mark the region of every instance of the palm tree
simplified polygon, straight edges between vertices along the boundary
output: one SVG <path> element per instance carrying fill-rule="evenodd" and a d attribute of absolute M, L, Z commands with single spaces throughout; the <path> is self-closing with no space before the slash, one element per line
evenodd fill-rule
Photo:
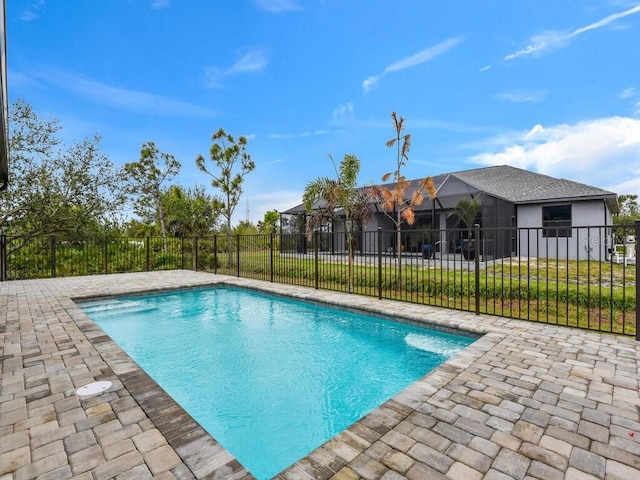
<path fill-rule="evenodd" d="M 335 170 L 337 178 L 320 177 L 307 183 L 303 196 L 303 202 L 305 209 L 309 214 L 306 226 L 306 233 L 309 238 L 317 228 L 328 223 L 338 221 L 344 221 L 348 254 L 348 292 L 353 293 L 353 265 L 355 245 L 355 233 L 359 226 L 366 224 L 374 216 L 369 204 L 368 189 L 357 188 L 357 178 L 360 168 L 360 161 L 355 155 L 347 154 L 342 160 L 338 170 L 331 155 L 329 155 Z"/>
<path fill-rule="evenodd" d="M 477 200 L 473 199 L 461 198 L 455 205 L 453 210 L 447 216 L 457 216 L 460 222 L 464 224 L 468 231 L 466 251 L 468 257 L 472 246 L 472 231 L 477 215 L 482 211 L 482 205 Z M 465 247 L 463 245 L 463 255 L 465 251 Z"/>

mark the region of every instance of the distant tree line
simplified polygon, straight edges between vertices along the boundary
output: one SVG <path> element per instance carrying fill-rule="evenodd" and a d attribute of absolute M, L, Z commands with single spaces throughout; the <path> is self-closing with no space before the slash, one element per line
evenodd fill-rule
<path fill-rule="evenodd" d="M 231 218 L 241 196 L 244 178 L 256 168 L 248 152 L 246 136 L 234 137 L 221 128 L 213 133 L 208 156 L 198 155 L 194 163 L 210 180 L 214 193 L 209 193 L 204 185 L 185 186 L 174 183 L 183 164 L 172 155 L 161 151 L 152 140 L 142 143 L 138 160 L 117 167 L 101 149 L 99 135 L 65 143 L 60 139 L 61 126 L 57 118 L 40 118 L 26 100 L 18 100 L 10 107 L 9 124 L 10 186 L 0 194 L 0 233 L 24 239 L 11 245 L 12 251 L 18 250 L 28 243 L 30 238 L 40 235 L 88 235 L 161 236 L 166 254 L 168 237 L 200 237 L 225 233 L 228 243 L 232 234 L 267 233 L 292 227 L 274 211 L 267 212 L 257 226 L 245 220 L 232 228 Z M 366 206 L 373 200 L 392 221 L 399 235 L 402 223 L 412 224 L 414 220 L 413 208 L 421 203 L 426 195 L 435 197 L 435 188 L 429 176 L 409 198 L 408 182 L 400 171 L 409 159 L 410 135 L 404 133 L 404 118 L 392 114 L 395 135 L 386 145 L 396 148 L 395 170 L 383 176 L 383 181 L 394 180 L 386 187 L 365 189 L 365 196 L 356 184 L 361 162 L 353 155 L 346 155 L 339 168 L 334 164 L 337 179 L 322 177 L 309 182 L 304 195 L 304 204 L 309 214 L 306 228 L 308 233 L 328 222 L 344 222 L 346 231 L 351 237 L 370 216 Z M 630 224 L 640 217 L 637 195 L 619 195 L 620 211 L 614 218 L 614 224 Z M 318 205 L 326 207 L 315 211 Z"/>
<path fill-rule="evenodd" d="M 23 238 L 23 243 L 12 242 L 13 251 L 18 250 L 36 236 L 54 234 L 64 236 L 97 235 L 161 236 L 165 252 L 167 247 L 167 237 L 201 237 L 218 233 L 233 234 L 235 229 L 246 233 L 271 232 L 279 218 L 276 212 L 268 212 L 257 226 L 245 221 L 232 230 L 231 217 L 241 196 L 244 177 L 256 168 L 246 150 L 247 139 L 241 136 L 236 139 L 221 129 L 213 134 L 210 152 L 211 167 L 201 155 L 194 161 L 199 169 L 210 176 L 216 194 L 209 193 L 204 185 L 185 186 L 173 183 L 182 165 L 172 154 L 161 152 L 152 140 L 142 143 L 139 159 L 119 167 L 114 164 L 102 150 L 99 135 L 68 143 L 63 142 L 60 137 L 62 127 L 57 119 L 40 117 L 26 100 L 17 100 L 9 110 L 9 145 L 10 183 L 8 189 L 0 193 L 0 232 L 6 235 Z"/>

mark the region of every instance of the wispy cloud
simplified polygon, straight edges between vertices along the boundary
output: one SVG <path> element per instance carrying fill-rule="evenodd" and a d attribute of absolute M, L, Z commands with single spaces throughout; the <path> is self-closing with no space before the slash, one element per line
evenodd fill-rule
<path fill-rule="evenodd" d="M 353 119 L 354 117 L 354 106 L 352 102 L 348 102 L 340 105 L 331 113 L 330 123 L 335 124 L 340 124 Z"/>
<path fill-rule="evenodd" d="M 528 46 L 514 53 L 505 56 L 504 61 L 508 61 L 525 56 L 540 56 L 558 49 L 568 46 L 573 39 L 587 32 L 607 26 L 621 19 L 640 12 L 640 4 L 621 12 L 612 14 L 602 19 L 568 33 L 555 31 L 549 31 L 535 36 L 530 39 Z"/>
<path fill-rule="evenodd" d="M 316 136 L 328 135 L 332 134 L 339 133 L 339 131 L 324 130 L 316 130 L 312 132 L 307 131 L 296 133 L 272 133 L 267 136 L 270 138 L 275 139 L 286 140 L 284 139 L 302 138 Z"/>
<path fill-rule="evenodd" d="M 301 6 L 300 6 L 296 0 L 255 0 L 259 8 L 270 13 L 284 13 L 302 10 Z"/>
<path fill-rule="evenodd" d="M 170 6 L 170 1 L 168 0 L 153 0 L 151 4 L 151 8 L 154 9 L 162 9 L 166 8 Z"/>
<path fill-rule="evenodd" d="M 479 69 L 480 72 L 484 72 L 492 68 L 492 66 L 491 65 L 487 65 Z"/>
<path fill-rule="evenodd" d="M 215 111 L 199 106 L 183 102 L 159 95 L 108 85 L 88 78 L 54 70 L 40 70 L 35 77 L 39 80 L 52 84 L 75 95 L 116 109 L 133 112 L 150 114 L 207 117 L 212 117 L 216 115 Z"/>
<path fill-rule="evenodd" d="M 493 95 L 496 99 L 509 101 L 515 103 L 535 103 L 540 102 L 545 99 L 548 94 L 548 91 L 540 91 L 520 90 L 516 90 L 518 91 L 504 92 Z"/>
<path fill-rule="evenodd" d="M 501 145 L 494 147 L 494 151 L 481 153 L 470 158 L 473 162 L 485 165 L 501 165 L 506 164 L 539 172 L 561 178 L 567 178 L 608 189 L 621 193 L 632 193 L 640 191 L 640 169 L 636 169 L 635 174 L 628 166 L 637 163 L 636 159 L 640 157 L 640 119 L 625 117 L 608 117 L 572 124 L 565 124 L 546 127 L 538 125 L 517 135 L 510 134 L 499 138 Z M 632 185 L 636 190 L 630 190 Z"/>
<path fill-rule="evenodd" d="M 619 98 L 623 99 L 627 99 L 633 97 L 637 94 L 637 90 L 633 87 L 629 87 L 625 89 L 619 94 Z"/>
<path fill-rule="evenodd" d="M 450 50 L 463 40 L 460 38 L 451 38 L 423 50 L 415 54 L 395 62 L 387 66 L 381 74 L 371 76 L 364 80 L 362 84 L 363 91 L 366 93 L 374 87 L 382 77 L 390 73 L 396 72 L 417 66 L 430 60 Z"/>
<path fill-rule="evenodd" d="M 257 72 L 265 68 L 269 61 L 268 52 L 264 49 L 253 49 L 245 54 L 231 66 L 225 69 L 221 69 L 213 66 L 205 68 L 204 77 L 204 82 L 205 88 L 220 88 L 223 79 L 237 74 Z"/>
<path fill-rule="evenodd" d="M 31 21 L 37 19 L 39 16 L 39 10 L 44 6 L 45 2 L 44 0 L 36 0 L 28 5 L 19 12 L 19 18 L 24 21 Z"/>

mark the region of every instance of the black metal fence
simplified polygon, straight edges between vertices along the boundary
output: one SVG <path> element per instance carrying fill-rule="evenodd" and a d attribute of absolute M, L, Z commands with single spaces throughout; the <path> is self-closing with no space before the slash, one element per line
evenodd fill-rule
<path fill-rule="evenodd" d="M 634 225 L 582 227 L 558 230 L 535 228 L 486 229 L 477 227 L 471 231 L 452 229 L 411 232 L 411 241 L 403 241 L 396 247 L 396 232 L 384 231 L 362 232 L 350 240 L 355 253 L 350 260 L 347 250 L 347 236 L 343 233 L 316 232 L 310 239 L 302 234 L 217 235 L 205 238 L 115 237 L 64 237 L 58 236 L 22 237 L 0 236 L 0 280 L 10 280 L 175 269 L 192 269 L 397 300 L 520 319 L 635 336 L 640 340 L 640 316 L 638 306 L 640 282 L 636 265 L 640 222 Z"/>

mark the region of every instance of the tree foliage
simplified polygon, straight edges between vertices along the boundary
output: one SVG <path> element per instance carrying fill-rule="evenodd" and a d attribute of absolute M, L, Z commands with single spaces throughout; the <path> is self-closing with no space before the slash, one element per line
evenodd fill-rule
<path fill-rule="evenodd" d="M 411 134 L 401 134 L 405 130 L 403 117 L 397 117 L 396 113 L 392 111 L 391 115 L 395 132 L 395 137 L 387 141 L 386 145 L 390 148 L 396 147 L 396 170 L 383 175 L 382 181 L 387 182 L 392 178 L 394 186 L 388 187 L 383 185 L 375 187 L 383 209 L 394 223 L 399 232 L 403 222 L 412 225 L 415 221 L 415 207 L 422 204 L 427 193 L 433 199 L 436 195 L 435 186 L 430 176 L 421 180 L 417 188 L 411 191 L 411 184 L 402 173 L 402 169 L 409 160 L 408 154 L 411 146 Z"/>
<path fill-rule="evenodd" d="M 9 188 L 0 195 L 0 229 L 11 235 L 21 235 L 26 239 L 35 235 L 50 234 L 79 234 L 94 233 L 116 223 L 125 198 L 120 185 L 121 175 L 100 148 L 100 138 L 96 136 L 65 145 L 58 137 L 61 127 L 56 119 L 41 119 L 25 100 L 19 100 L 11 106 L 9 124 L 10 162 L 12 166 L 12 180 Z"/>
<path fill-rule="evenodd" d="M 174 236 L 183 237 L 202 237 L 213 234 L 217 227 L 220 214 L 220 200 L 206 192 L 204 186 L 198 186 L 186 189 L 181 186 L 173 185 L 162 195 L 162 202 L 167 221 L 168 229 Z"/>
<path fill-rule="evenodd" d="M 367 223 L 373 217 L 368 190 L 357 187 L 357 177 L 360 170 L 360 161 L 355 155 L 346 154 L 340 164 L 340 168 L 336 168 L 333 158 L 329 156 L 336 171 L 336 179 L 325 177 L 320 177 L 308 183 L 303 194 L 303 202 L 305 209 L 309 214 L 306 227 L 307 236 L 311 236 L 314 230 L 328 224 L 338 221 L 344 221 L 349 262 L 348 267 L 349 282 L 348 286 L 349 292 L 353 292 L 353 262 L 355 246 L 355 234 L 361 226 Z"/>
<path fill-rule="evenodd" d="M 404 124 L 405 118 L 396 116 L 396 112 L 391 112 L 395 136 L 386 142 L 386 146 L 390 148 L 396 147 L 396 167 L 394 171 L 383 175 L 382 181 L 387 182 L 392 179 L 391 186 L 382 185 L 371 187 L 372 194 L 377 198 L 384 213 L 394 224 L 396 231 L 396 249 L 400 251 L 401 241 L 401 229 L 403 222 L 412 225 L 415 221 L 415 207 L 421 205 L 424 201 L 426 193 L 432 199 L 436 197 L 436 189 L 432 179 L 428 176 L 420 181 L 416 188 L 412 190 L 411 183 L 402 173 L 402 169 L 409 160 L 408 156 L 411 145 L 411 134 L 402 134 L 405 129 Z M 398 271 L 400 286 L 401 282 L 402 261 L 400 255 L 398 255 Z"/>
<path fill-rule="evenodd" d="M 619 195 L 618 198 L 620 209 L 619 213 L 614 216 L 614 224 L 621 225 L 632 225 L 635 221 L 640 219 L 640 207 L 638 201 L 638 194 L 630 194 L 628 195 Z"/>
<path fill-rule="evenodd" d="M 165 182 L 170 182 L 179 172 L 181 165 L 173 156 L 167 153 L 160 152 L 153 142 L 146 142 L 142 146 L 138 162 L 131 162 L 124 165 L 124 169 L 128 176 L 126 187 L 126 191 L 133 199 L 134 212 L 140 217 L 149 221 L 154 220 L 158 223 L 163 243 L 164 252 L 168 253 L 166 223 L 162 200 L 162 195 L 166 189 Z"/>
<path fill-rule="evenodd" d="M 247 220 L 241 220 L 238 225 L 234 228 L 232 233 L 235 235 L 254 235 L 258 234 L 258 228 L 251 222 Z"/>
<path fill-rule="evenodd" d="M 257 228 L 260 233 L 269 233 L 276 232 L 278 221 L 280 216 L 278 212 L 274 210 L 266 212 L 262 221 L 258 221 Z"/>
<path fill-rule="evenodd" d="M 221 127 L 217 132 L 212 135 L 212 145 L 209 152 L 209 158 L 213 162 L 215 170 L 207 169 L 205 158 L 200 154 L 196 159 L 196 164 L 200 171 L 204 172 L 212 177 L 211 185 L 222 192 L 221 207 L 221 214 L 226 219 L 226 223 L 229 245 L 231 241 L 231 218 L 243 192 L 242 185 L 245 176 L 255 169 L 255 164 L 246 150 L 247 140 L 245 136 L 239 136 L 237 140 L 231 135 L 226 133 Z M 232 263 L 232 252 L 229 248 L 229 267 Z"/>

